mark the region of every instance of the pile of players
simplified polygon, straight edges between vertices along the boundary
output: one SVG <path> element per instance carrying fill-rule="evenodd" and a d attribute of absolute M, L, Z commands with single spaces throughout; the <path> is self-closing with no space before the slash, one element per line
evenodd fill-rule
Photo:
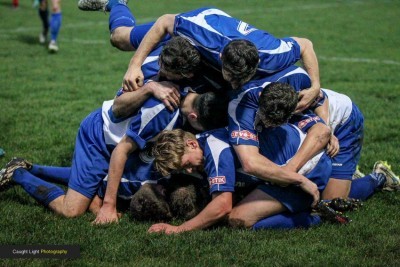
<path fill-rule="evenodd" d="M 54 167 L 37 165 L 20 158 L 12 159 L 0 173 L 0 189 L 13 183 L 21 186 L 40 203 L 66 217 L 76 217 L 90 210 L 96 214 L 95 224 L 117 222 L 120 216 L 116 204 L 128 201 L 132 215 L 135 219 L 161 221 L 150 227 L 149 232 L 176 233 L 206 228 L 220 222 L 227 222 L 230 226 L 256 229 L 309 227 L 320 223 L 328 213 L 329 219 L 347 223 L 346 218 L 337 213 L 329 213 L 332 209 L 353 208 L 360 205 L 356 200 L 365 200 L 377 190 L 399 190 L 400 181 L 386 162 L 377 161 L 370 174 L 364 175 L 357 171 L 363 139 L 363 115 L 356 105 L 345 95 L 320 87 L 318 62 L 311 42 L 306 38 L 291 37 L 279 39 L 215 8 L 203 8 L 175 15 L 167 13 L 151 24 L 136 25 L 135 19 L 124 0 L 79 0 L 78 7 L 83 10 L 103 10 L 109 12 L 109 25 L 112 45 L 123 51 L 135 51 L 115 99 L 103 103 L 102 107 L 91 113 L 82 121 L 76 140 L 72 167 Z M 167 224 L 170 219 L 179 217 L 185 221 L 180 225 Z M 67 193 L 55 183 L 68 185 Z M 300 60 L 304 68 L 293 65 Z"/>

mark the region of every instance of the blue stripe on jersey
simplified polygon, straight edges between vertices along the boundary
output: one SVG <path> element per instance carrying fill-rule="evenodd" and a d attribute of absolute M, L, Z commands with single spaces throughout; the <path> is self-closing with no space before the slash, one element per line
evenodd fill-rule
<path fill-rule="evenodd" d="M 223 49 L 231 40 L 238 39 L 245 39 L 254 43 L 259 51 L 260 61 L 259 66 L 259 70 L 264 72 L 271 73 L 281 70 L 292 65 L 300 59 L 300 47 L 297 42 L 290 38 L 279 39 L 265 31 L 259 30 L 247 23 L 234 18 L 223 11 L 215 8 L 206 7 L 177 15 L 175 19 L 174 35 L 181 36 L 189 40 L 210 63 L 221 68 L 222 64 L 219 55 Z"/>
<path fill-rule="evenodd" d="M 133 117 L 125 134 L 134 140 L 140 149 L 143 149 L 147 141 L 148 141 L 154 137 L 160 132 L 164 130 L 169 130 L 183 126 L 183 120 L 180 114 L 179 108 L 172 112 L 167 109 L 164 104 L 157 99 L 153 98 L 149 98 L 143 105 L 141 109 L 136 116 Z"/>
<path fill-rule="evenodd" d="M 296 66 L 292 66 L 281 71 L 263 78 L 251 81 L 243 86 L 232 98 L 229 104 L 228 112 L 229 114 L 229 124 L 230 140 L 231 144 L 242 145 L 240 144 L 258 146 L 258 141 L 256 137 L 257 134 L 254 123 L 259 102 L 259 96 L 262 91 L 269 83 L 278 81 L 281 82 L 288 83 L 294 87 L 296 91 L 298 91 L 311 87 L 311 81 L 307 73 L 301 68 Z"/>

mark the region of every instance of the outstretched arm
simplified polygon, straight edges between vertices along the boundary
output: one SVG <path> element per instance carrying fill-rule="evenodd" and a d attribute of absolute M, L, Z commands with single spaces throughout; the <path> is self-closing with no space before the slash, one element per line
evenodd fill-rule
<path fill-rule="evenodd" d="M 212 201 L 196 216 L 190 220 L 185 222 L 179 226 L 175 226 L 168 224 L 163 223 L 155 224 L 150 227 L 148 231 L 150 233 L 159 232 L 163 232 L 167 234 L 171 234 L 207 228 L 212 225 L 219 221 L 229 214 L 232 209 L 232 192 L 224 192 L 220 193 L 214 193 Z"/>
<path fill-rule="evenodd" d="M 116 207 L 117 195 L 118 188 L 120 183 L 124 168 L 126 162 L 129 154 L 136 150 L 137 146 L 135 142 L 131 138 L 124 136 L 113 151 L 111 156 L 106 191 L 103 202 L 103 205 L 99 211 L 95 220 L 93 223 L 96 224 L 104 224 L 109 223 L 118 222 L 118 216 Z"/>
<path fill-rule="evenodd" d="M 137 50 L 131 60 L 129 64 L 128 69 L 124 77 L 122 85 L 125 91 L 132 91 L 136 90 L 143 85 L 144 76 L 141 70 L 141 67 L 145 59 L 150 53 L 152 50 L 168 33 L 172 35 L 173 34 L 173 30 L 175 18 L 175 15 L 171 14 L 167 14 L 160 17 L 146 34 L 140 44 Z"/>
<path fill-rule="evenodd" d="M 307 72 L 310 77 L 312 83 L 310 88 L 300 91 L 299 96 L 299 102 L 296 108 L 296 113 L 304 110 L 310 106 L 319 94 L 320 88 L 320 82 L 319 69 L 317 57 L 315 52 L 311 41 L 305 38 L 291 37 L 296 41 L 297 41 L 300 46 L 301 50 L 301 57 L 303 66 Z"/>
<path fill-rule="evenodd" d="M 153 96 L 163 102 L 168 109 L 172 111 L 179 106 L 180 100 L 180 96 L 178 88 L 175 84 L 166 81 L 162 82 L 156 82 L 152 81 L 147 83 L 139 90 L 128 92 L 126 92 L 119 96 L 115 98 L 112 108 L 113 115 L 117 118 L 123 118 L 131 115 L 141 108 L 143 104 L 149 97 Z"/>
<path fill-rule="evenodd" d="M 291 184 L 300 186 L 305 192 L 310 194 L 314 198 L 313 206 L 317 204 L 320 196 L 317 185 L 302 175 L 295 172 L 290 171 L 280 167 L 259 153 L 258 147 L 249 145 L 235 145 L 234 148 L 239 158 L 242 165 L 244 171 L 261 179 L 268 181 L 286 185 Z"/>

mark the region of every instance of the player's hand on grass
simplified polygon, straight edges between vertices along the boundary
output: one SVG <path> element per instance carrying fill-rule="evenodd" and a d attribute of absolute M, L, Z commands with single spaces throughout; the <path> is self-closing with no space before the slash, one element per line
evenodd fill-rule
<path fill-rule="evenodd" d="M 337 137 L 332 134 L 328 144 L 326 152 L 328 156 L 333 157 L 337 155 L 340 149 L 339 141 L 338 141 Z"/>
<path fill-rule="evenodd" d="M 108 207 L 107 205 L 103 205 L 97 214 L 97 215 L 96 219 L 92 222 L 92 224 L 97 225 L 107 224 L 114 223 L 118 223 L 119 219 L 121 216 L 121 214 L 117 212 L 116 208 L 114 207 Z"/>
<path fill-rule="evenodd" d="M 132 66 L 130 65 L 123 79 L 123 81 L 122 86 L 124 91 L 134 91 L 138 89 L 142 86 L 143 86 L 144 76 L 141 67 L 137 67 L 133 65 Z"/>
<path fill-rule="evenodd" d="M 319 94 L 320 90 L 319 86 L 318 88 L 310 87 L 310 88 L 303 90 L 302 89 L 299 93 L 298 99 L 299 97 L 299 101 L 296 108 L 295 113 L 297 113 L 301 112 L 311 106 L 317 98 Z"/>
<path fill-rule="evenodd" d="M 313 197 L 313 200 L 312 207 L 315 207 L 318 203 L 320 198 L 320 194 L 318 188 L 316 184 L 310 180 L 306 178 L 307 179 L 304 179 L 302 183 L 299 185 L 302 189 L 303 190 L 308 193 Z"/>
<path fill-rule="evenodd" d="M 153 96 L 163 102 L 166 107 L 171 111 L 179 107 L 180 102 L 180 98 L 179 87 L 175 84 L 171 82 L 165 81 L 161 81 L 163 82 L 152 82 L 148 85 L 151 85 L 151 89 Z"/>

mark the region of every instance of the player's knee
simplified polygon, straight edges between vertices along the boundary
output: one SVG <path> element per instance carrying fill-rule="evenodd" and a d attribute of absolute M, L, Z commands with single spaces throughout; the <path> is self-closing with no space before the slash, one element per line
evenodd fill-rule
<path fill-rule="evenodd" d="M 78 209 L 73 207 L 67 207 L 65 205 L 62 211 L 62 215 L 67 218 L 74 218 L 83 215 L 85 212 L 85 210 Z"/>
<path fill-rule="evenodd" d="M 118 28 L 117 28 L 111 33 L 110 38 L 110 42 L 112 46 L 120 50 L 125 51 L 131 51 L 135 48 L 131 45 L 130 40 L 130 32 L 133 28 L 124 27 L 120 27 Z"/>
<path fill-rule="evenodd" d="M 231 213 L 229 214 L 228 221 L 229 225 L 234 228 L 248 228 L 252 226 L 249 221 L 248 221 L 242 216 L 234 209 L 233 209 Z"/>

